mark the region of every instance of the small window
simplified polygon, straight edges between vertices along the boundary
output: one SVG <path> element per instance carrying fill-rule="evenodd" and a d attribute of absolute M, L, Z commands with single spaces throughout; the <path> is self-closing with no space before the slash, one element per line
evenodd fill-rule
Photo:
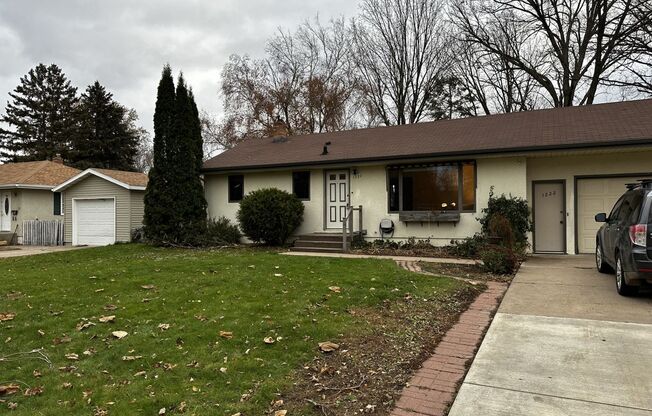
<path fill-rule="evenodd" d="M 53 215 L 63 215 L 64 210 L 63 209 L 63 203 L 62 194 L 59 192 L 55 192 L 53 196 Z"/>
<path fill-rule="evenodd" d="M 244 195 L 244 175 L 230 175 L 228 178 L 228 196 L 229 202 L 238 202 L 242 200 Z"/>
<path fill-rule="evenodd" d="M 310 171 L 303 171 L 299 172 L 292 172 L 292 180 L 293 192 L 299 199 L 304 200 L 310 200 Z"/>
<path fill-rule="evenodd" d="M 389 208 L 389 212 L 399 212 L 399 170 L 393 169 L 388 171 L 388 188 Z"/>

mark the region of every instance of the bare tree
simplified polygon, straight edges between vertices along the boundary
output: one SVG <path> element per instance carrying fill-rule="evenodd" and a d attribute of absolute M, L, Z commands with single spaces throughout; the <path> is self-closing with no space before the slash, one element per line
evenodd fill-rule
<path fill-rule="evenodd" d="M 262 59 L 252 59 L 247 56 L 233 55 L 222 71 L 222 90 L 226 116 L 220 124 L 204 116 L 204 134 L 215 146 L 226 148 L 247 137 L 262 137 L 271 135 L 279 118 L 287 125 L 289 135 L 339 130 L 354 127 L 357 120 L 356 115 L 360 107 L 360 101 L 357 97 L 356 79 L 352 70 L 350 42 L 346 38 L 346 26 L 344 18 L 331 20 L 328 26 L 323 26 L 318 19 L 303 24 L 294 32 L 280 31 L 268 41 L 266 57 Z"/>
<path fill-rule="evenodd" d="M 631 48 L 627 47 L 627 40 L 641 29 L 641 21 L 633 16 L 649 0 L 495 0 L 488 2 L 481 0 L 457 0 L 453 8 L 454 20 L 469 41 L 478 45 L 486 52 L 501 58 L 504 62 L 525 73 L 538 84 L 549 101 L 555 107 L 592 104 L 602 85 L 616 73 L 620 65 L 631 53 Z M 519 41 L 510 36 L 510 30 L 514 27 L 519 29 Z M 523 54 L 523 47 L 537 53 Z"/>
<path fill-rule="evenodd" d="M 631 48 L 628 58 L 622 66 L 622 78 L 614 81 L 613 84 L 622 87 L 632 87 L 637 91 L 652 97 L 652 2 L 647 1 L 634 10 L 633 15 L 640 23 L 640 30 L 632 35 L 626 42 L 626 48 Z"/>
<path fill-rule="evenodd" d="M 414 123 L 418 122 L 427 115 L 429 94 L 438 78 L 442 77 L 449 63 L 449 55 L 445 53 L 446 43 L 446 31 L 441 0 L 363 0 L 358 18 L 353 20 L 351 33 L 355 48 L 354 57 L 361 79 L 361 90 L 367 102 L 367 106 L 380 123 L 388 125 Z"/>

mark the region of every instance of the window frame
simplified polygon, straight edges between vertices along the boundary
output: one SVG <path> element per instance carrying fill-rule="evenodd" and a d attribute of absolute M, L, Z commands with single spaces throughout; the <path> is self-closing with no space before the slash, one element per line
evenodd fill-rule
<path fill-rule="evenodd" d="M 53 215 L 58 216 L 63 216 L 64 214 L 64 202 L 63 193 L 61 192 L 53 192 Z M 59 199 L 58 210 L 59 208 L 59 213 L 56 212 L 57 207 L 56 200 L 58 194 Z"/>
<path fill-rule="evenodd" d="M 231 203 L 237 203 L 241 202 L 244 197 L 245 193 L 244 192 L 244 175 L 242 174 L 232 174 L 227 176 L 227 184 L 228 202 Z M 232 178 L 237 178 L 237 177 L 241 178 L 240 180 L 242 189 L 241 191 L 241 195 L 240 199 L 233 199 L 232 196 L 232 186 L 231 182 Z"/>
<path fill-rule="evenodd" d="M 292 193 L 301 201 L 310 201 L 311 199 L 311 171 L 309 170 L 296 170 L 298 171 L 293 171 L 291 172 L 292 178 Z M 295 174 L 307 174 L 308 178 L 308 183 L 307 181 L 308 187 L 308 196 L 306 197 L 300 197 L 296 194 L 295 189 Z"/>
<path fill-rule="evenodd" d="M 388 214 L 397 214 L 403 212 L 441 212 L 472 213 L 477 213 L 477 164 L 475 160 L 462 160 L 464 161 L 442 162 L 425 164 L 403 165 L 387 166 L 386 171 L 387 208 Z M 403 171 L 407 169 L 410 170 L 426 169 L 440 165 L 456 165 L 458 169 L 458 209 L 454 210 L 431 210 L 425 211 L 421 210 L 407 211 L 403 211 L 403 194 L 402 189 L 403 175 Z M 464 180 L 463 173 L 463 165 L 472 164 L 474 168 L 473 176 L 474 188 L 474 201 L 473 199 L 474 210 L 463 209 L 463 184 Z M 398 172 L 398 210 L 391 210 L 391 191 L 390 176 L 393 171 Z"/>

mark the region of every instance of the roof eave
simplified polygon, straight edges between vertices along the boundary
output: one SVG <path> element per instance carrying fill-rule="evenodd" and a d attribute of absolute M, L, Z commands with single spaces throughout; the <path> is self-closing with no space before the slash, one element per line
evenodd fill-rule
<path fill-rule="evenodd" d="M 602 142 L 581 144 L 538 146 L 519 147 L 449 152 L 410 154 L 377 157 L 361 158 L 347 158 L 324 161 L 308 161 L 274 164 L 231 166 L 233 167 L 202 168 L 202 172 L 207 173 L 232 172 L 241 170 L 287 168 L 302 166 L 324 166 L 348 163 L 374 162 L 400 160 L 403 159 L 422 159 L 448 157 L 459 157 L 475 155 L 483 155 L 488 154 L 493 155 L 502 153 L 508 155 L 516 153 L 531 152 L 539 152 L 555 150 L 578 150 L 592 148 L 602 148 L 643 145 L 647 144 L 652 145 L 652 137 L 644 139 L 635 139 L 619 141 L 614 143 L 606 143 Z"/>
<path fill-rule="evenodd" d="M 0 189 L 8 189 L 6 188 L 15 189 L 20 189 L 41 190 L 50 190 L 55 187 L 52 185 L 41 185 L 27 184 L 23 184 L 17 183 L 19 184 L 0 184 Z"/>

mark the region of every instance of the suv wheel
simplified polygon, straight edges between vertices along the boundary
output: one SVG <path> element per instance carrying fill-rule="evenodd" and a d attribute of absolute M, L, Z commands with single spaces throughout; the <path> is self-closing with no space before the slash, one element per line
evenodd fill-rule
<path fill-rule="evenodd" d="M 622 296 L 629 296 L 634 294 L 637 292 L 637 288 L 626 283 L 623 269 L 622 265 L 622 261 L 619 254 L 617 254 L 616 259 L 616 268 L 615 270 L 616 274 L 616 278 L 617 292 Z"/>
<path fill-rule="evenodd" d="M 604 255 L 602 250 L 601 243 L 598 241 L 596 245 L 596 250 L 595 257 L 597 270 L 601 273 L 609 273 L 613 272 L 613 269 L 606 263 L 604 259 Z"/>

